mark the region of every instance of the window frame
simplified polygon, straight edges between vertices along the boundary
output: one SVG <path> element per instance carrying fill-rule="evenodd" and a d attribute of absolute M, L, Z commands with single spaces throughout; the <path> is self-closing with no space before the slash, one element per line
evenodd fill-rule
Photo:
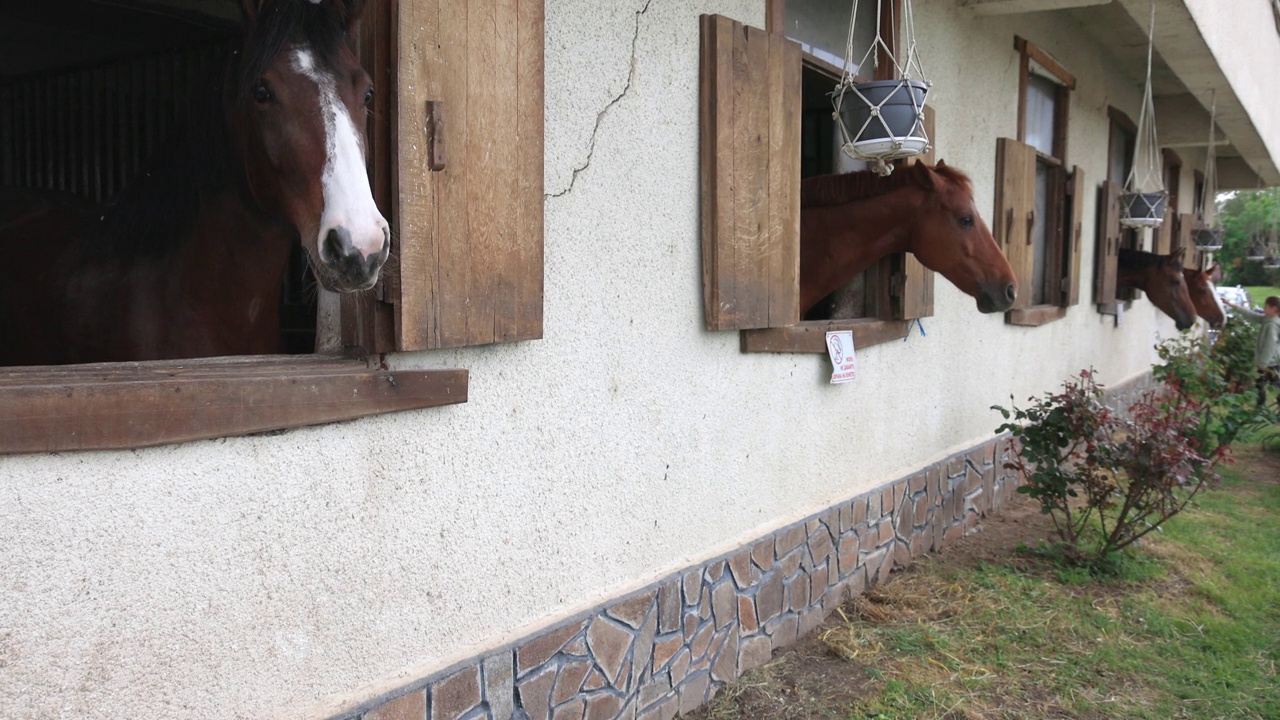
<path fill-rule="evenodd" d="M 933 315 L 933 275 L 906 253 L 894 253 L 869 268 L 866 300 L 869 313 L 874 313 L 875 317 L 816 320 L 797 318 L 788 325 L 739 331 L 741 352 L 798 353 L 826 354 L 825 333 L 833 331 L 851 331 L 855 346 L 859 349 L 906 338 L 916 318 L 899 319 L 892 317 L 904 315 L 905 289 L 909 276 L 923 285 L 917 304 L 924 308 L 920 316 L 929 317 Z M 786 0 L 766 0 L 766 33 L 785 36 Z M 884 0 L 892 3 L 891 12 L 881 14 L 881 33 L 889 38 L 890 51 L 895 50 L 896 40 L 890 30 L 901 25 L 901 0 Z M 802 66 L 832 76 L 833 82 L 838 80 L 844 70 L 801 50 Z M 874 80 L 894 78 L 893 63 L 886 50 L 880 49 Z M 931 140 L 935 141 L 934 116 L 931 106 L 926 106 L 925 129 Z M 928 155 L 920 157 L 920 161 L 933 162 L 934 154 L 932 150 Z"/>
<path fill-rule="evenodd" d="M 1099 191 L 1098 229 L 1095 246 L 1095 305 L 1099 313 L 1119 317 L 1132 306 L 1132 301 L 1140 296 L 1140 291 L 1131 288 L 1121 289 L 1113 283 L 1118 271 L 1118 253 L 1120 248 L 1142 250 L 1143 234 L 1135 228 L 1127 228 L 1119 224 L 1120 206 L 1107 194 L 1121 192 L 1135 157 L 1134 148 L 1136 144 L 1137 126 L 1126 113 L 1113 106 L 1108 106 L 1108 139 L 1107 176 Z M 1112 179 L 1110 174 L 1118 152 L 1123 152 L 1130 162 L 1124 171 L 1124 178 Z M 1114 250 L 1109 247 L 1111 231 L 1107 228 L 1117 229 L 1115 237 L 1117 246 Z M 1117 128 L 1126 142 L 1124 148 L 1116 147 Z M 1108 279 L 1114 289 L 1108 294 Z"/>
<path fill-rule="evenodd" d="M 406 349 L 399 309 L 392 302 L 401 295 L 400 257 L 394 254 L 373 292 L 330 297 L 317 313 L 328 313 L 326 326 L 318 316 L 317 353 L 291 356 L 267 355 L 47 367 L 0 367 L 0 454 L 81 450 L 118 450 L 248 434 L 334 422 L 390 412 L 467 402 L 468 372 L 462 369 L 395 371 L 387 368 L 384 353 Z M 369 159 L 375 196 L 393 228 L 401 227 L 402 192 L 398 185 L 406 150 L 399 147 L 401 90 L 399 58 L 404 2 L 388 0 L 369 4 L 353 39 L 366 64 L 380 91 L 369 131 Z M 518 157 L 520 173 L 528 170 L 539 200 L 521 224 L 535 240 L 533 254 L 536 307 L 516 306 L 522 327 L 495 329 L 493 342 L 541 338 L 542 206 L 542 143 Z M 530 120 L 541 139 L 545 4 L 535 1 L 521 5 L 519 57 L 509 52 L 538 92 L 523 97 L 535 108 Z M 504 321 L 513 313 L 507 305 L 498 311 Z M 489 299 L 511 305 L 512 296 Z M 425 100 L 417 90 L 411 101 Z"/>
<path fill-rule="evenodd" d="M 1047 52 L 1021 36 L 1014 36 L 1014 49 L 1019 53 L 1019 80 L 1017 110 L 1017 142 L 1027 144 L 1028 99 L 1034 63 L 1045 72 L 1039 74 L 1055 84 L 1053 141 L 1051 154 L 1035 149 L 1037 170 L 1042 166 L 1048 169 L 1050 183 L 1047 207 L 1049 216 L 1044 222 L 1047 234 L 1043 297 L 1060 299 L 1055 302 L 1031 303 L 1028 307 L 1010 310 L 1005 315 L 1010 325 L 1039 326 L 1063 318 L 1071 303 L 1063 298 L 1077 297 L 1080 279 L 1075 272 L 1068 272 L 1070 243 L 1079 243 L 1080 228 L 1069 228 L 1077 205 L 1083 198 L 1072 197 L 1073 182 L 1067 161 L 1071 94 L 1076 86 L 1076 77 Z M 1036 292 L 1031 288 L 1020 288 L 1020 292 Z M 1075 287 L 1064 286 L 1064 280 Z"/>

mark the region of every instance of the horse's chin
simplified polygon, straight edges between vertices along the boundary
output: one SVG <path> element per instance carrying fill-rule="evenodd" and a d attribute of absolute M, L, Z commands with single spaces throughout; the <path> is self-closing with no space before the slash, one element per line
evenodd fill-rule
<path fill-rule="evenodd" d="M 373 272 L 371 276 L 361 282 L 354 282 L 349 278 L 340 273 L 333 270 L 321 262 L 313 260 L 310 264 L 314 276 L 321 287 L 328 291 L 338 293 L 349 293 L 369 290 L 375 286 L 380 276 L 380 270 Z"/>
<path fill-rule="evenodd" d="M 316 272 L 315 275 L 318 282 L 325 290 L 338 293 L 346 293 L 359 292 L 371 289 L 376 285 L 378 278 L 378 274 L 376 274 L 366 282 L 357 284 L 350 283 L 336 274 Z"/>
<path fill-rule="evenodd" d="M 989 297 L 984 295 L 976 300 L 977 309 L 982 313 L 987 314 L 1002 313 L 1007 311 L 1013 306 L 1012 302 L 1007 303 L 994 301 Z"/>

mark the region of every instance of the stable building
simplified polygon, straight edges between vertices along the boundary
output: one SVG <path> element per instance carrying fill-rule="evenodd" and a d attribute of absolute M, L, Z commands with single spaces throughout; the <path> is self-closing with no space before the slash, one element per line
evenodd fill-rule
<path fill-rule="evenodd" d="M 378 89 L 366 141 L 374 194 L 393 231 L 392 257 L 376 290 L 338 297 L 298 283 L 286 293 L 291 355 L 5 370 L 0 375 L 0 667 L 0 715 L 11 718 L 674 718 L 820 623 L 844 599 L 974 529 L 1016 489 L 994 406 L 1042 394 L 1087 367 L 1119 398 L 1150 383 L 1156 345 L 1179 331 L 1145 296 L 1115 287 L 1119 247 L 1183 253 L 1191 266 L 1212 261 L 1196 247 L 1212 135 L 1220 190 L 1280 185 L 1280 7 L 1272 0 L 1156 0 L 1151 84 L 1168 208 L 1158 230 L 1122 230 L 1117 197 L 1133 164 L 1147 76 L 1148 0 L 882 0 L 886 14 L 911 10 L 927 91 L 928 156 L 970 177 L 975 206 L 1018 276 L 1018 300 L 1007 312 L 979 313 L 972 298 L 907 254 L 890 255 L 863 274 L 853 305 L 821 320 L 802 320 L 797 267 L 801 177 L 860 168 L 843 156 L 828 97 L 846 57 L 850 0 L 628 0 L 368 0 L 355 44 Z M 110 198 L 182 114 L 181 98 L 215 37 L 239 21 L 233 4 L 200 0 L 67 0 L 0 9 L 0 134 L 0 183 Z M 852 331 L 857 378 L 833 386 L 826 331 Z M 874 38 L 874 1 L 860 0 L 855 53 Z"/>

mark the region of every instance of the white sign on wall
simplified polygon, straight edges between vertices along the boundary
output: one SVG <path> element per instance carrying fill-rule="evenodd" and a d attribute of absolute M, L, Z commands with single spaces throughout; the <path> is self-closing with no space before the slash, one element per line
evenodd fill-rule
<path fill-rule="evenodd" d="M 852 331 L 844 331 L 826 332 L 826 341 L 829 354 L 833 367 L 833 371 L 830 383 L 835 384 L 848 382 L 855 379 L 857 374 L 856 359 Z"/>

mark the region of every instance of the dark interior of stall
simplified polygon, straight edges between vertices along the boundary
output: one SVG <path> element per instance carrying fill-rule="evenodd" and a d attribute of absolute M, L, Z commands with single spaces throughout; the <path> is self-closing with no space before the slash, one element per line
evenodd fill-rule
<path fill-rule="evenodd" d="M 40 0 L 0 3 L 0 185 L 67 191 L 107 205 L 183 120 L 191 90 L 206 77 L 219 55 L 223 40 L 239 21 L 239 4 L 228 0 Z M 287 353 L 312 353 L 315 342 L 316 288 L 300 247 L 296 248 L 286 277 L 282 305 L 282 334 Z"/>

